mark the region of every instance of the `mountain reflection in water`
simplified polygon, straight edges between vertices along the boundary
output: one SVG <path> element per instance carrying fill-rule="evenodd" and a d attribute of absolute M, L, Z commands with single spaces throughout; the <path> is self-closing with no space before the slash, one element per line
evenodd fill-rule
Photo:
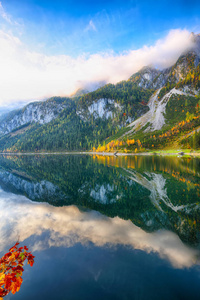
<path fill-rule="evenodd" d="M 98 211 L 109 217 L 119 217 L 126 220 L 131 220 L 133 224 L 148 232 L 154 232 L 161 229 L 172 231 L 177 234 L 182 240 L 190 245 L 199 245 L 199 230 L 200 225 L 199 214 L 200 207 L 199 202 L 200 186 L 199 182 L 200 174 L 200 160 L 196 159 L 182 159 L 175 157 L 133 157 L 87 156 L 75 155 L 61 156 L 47 156 L 0 156 L 0 185 L 4 191 L 11 192 L 14 198 L 14 194 L 23 195 L 34 201 L 41 202 L 47 202 L 54 206 L 61 206 L 76 205 Z"/>
<path fill-rule="evenodd" d="M 1 251 L 9 247 L 19 236 L 21 242 L 34 235 L 39 236 L 44 232 L 48 230 L 49 234 L 48 239 L 33 242 L 32 247 L 32 251 L 40 251 L 53 246 L 58 247 L 62 246 L 71 247 L 76 243 L 80 243 L 87 246 L 90 241 L 97 246 L 113 246 L 119 244 L 150 252 L 157 252 L 161 257 L 169 260 L 173 266 L 179 268 L 192 266 L 196 262 L 199 251 L 192 249 L 184 244 L 177 235 L 169 231 L 161 231 L 153 233 L 148 233 L 136 226 L 130 221 L 123 220 L 118 217 L 113 218 L 109 218 L 95 211 L 81 211 L 76 206 L 54 207 L 45 203 L 38 203 L 30 201 L 24 197 L 6 193 L 0 190 L 0 217 L 1 221 L 0 226 L 1 246 Z M 11 227 L 15 230 L 10 232 Z"/>
<path fill-rule="evenodd" d="M 0 160 L 0 250 L 2 255 L 18 240 L 29 247 L 35 256 L 34 268 L 25 269 L 23 286 L 18 294 L 11 295 L 9 299 L 36 299 L 40 300 L 93 299 L 146 299 L 150 300 L 185 299 L 197 299 L 200 292 L 199 283 L 200 208 L 200 159 L 185 159 L 174 157 L 116 157 L 81 155 L 39 155 L 5 156 L 1 155 Z"/>
<path fill-rule="evenodd" d="M 54 206 L 61 206 L 76 205 L 98 211 L 109 217 L 119 217 L 126 220 L 130 220 L 136 225 L 142 229 L 149 232 L 154 232 L 161 229 L 166 229 L 175 232 L 182 240 L 190 245 L 199 245 L 199 240 L 200 222 L 199 215 L 200 207 L 199 203 L 200 189 L 200 159 L 182 159 L 175 157 L 122 157 L 69 155 L 51 156 L 37 155 L 39 156 L 0 156 L 0 185 L 4 191 L 12 192 L 12 193 L 25 196 L 32 200 L 40 202 L 47 202 Z"/>

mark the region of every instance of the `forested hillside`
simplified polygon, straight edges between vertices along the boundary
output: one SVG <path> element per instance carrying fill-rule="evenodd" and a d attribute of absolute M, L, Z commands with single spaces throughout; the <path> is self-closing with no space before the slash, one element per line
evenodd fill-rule
<path fill-rule="evenodd" d="M 163 71 L 157 71 L 151 68 L 144 68 L 129 79 L 141 87 L 156 88 L 156 92 L 151 96 L 148 103 L 149 111 L 126 127 L 126 131 L 119 132 L 107 141 L 106 145 L 99 145 L 96 151 L 114 151 L 118 150 L 128 152 L 146 151 L 150 149 L 199 149 L 200 147 L 200 59 L 199 54 L 193 51 L 191 51 L 180 57 L 177 61 L 175 65 L 168 69 Z"/>
<path fill-rule="evenodd" d="M 149 66 L 132 75 L 127 81 L 123 81 L 116 84 L 108 84 L 92 92 L 84 94 L 78 93 L 71 98 L 54 97 L 43 102 L 29 104 L 21 110 L 15 111 L 1 117 L 0 128 L 0 150 L 5 152 L 68 151 L 92 150 L 97 151 L 119 151 L 130 152 L 147 151 L 151 149 L 187 148 L 196 149 L 200 148 L 200 36 L 197 34 L 194 48 L 180 56 L 176 63 L 168 69 L 159 70 Z"/>
<path fill-rule="evenodd" d="M 9 133 L 3 136 L 0 140 L 0 149 L 6 151 L 53 151 L 57 150 L 62 151 L 66 150 L 70 151 L 79 150 L 90 150 L 97 146 L 110 136 L 115 134 L 129 122 L 148 111 L 147 103 L 149 98 L 153 91 L 140 88 L 133 83 L 128 81 L 124 81 L 115 85 L 107 85 L 91 93 L 78 97 L 72 99 L 68 98 L 60 98 L 59 101 L 64 103 L 65 108 L 59 113 L 58 117 L 45 124 L 41 124 L 38 122 L 29 122 L 21 126 L 14 129 Z M 90 108 L 93 104 L 98 103 L 99 98 L 103 105 L 98 106 L 92 112 Z"/>

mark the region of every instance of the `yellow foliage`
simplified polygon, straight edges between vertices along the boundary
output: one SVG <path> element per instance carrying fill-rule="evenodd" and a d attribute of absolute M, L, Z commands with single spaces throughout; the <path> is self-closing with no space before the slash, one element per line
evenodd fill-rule
<path fill-rule="evenodd" d="M 127 139 L 126 144 L 127 142 L 128 146 L 132 145 L 136 142 L 135 141 L 134 139 Z"/>

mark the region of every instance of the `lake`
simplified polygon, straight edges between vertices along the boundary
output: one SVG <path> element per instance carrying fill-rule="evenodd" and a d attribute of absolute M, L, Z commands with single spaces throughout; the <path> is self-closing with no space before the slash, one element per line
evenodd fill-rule
<path fill-rule="evenodd" d="M 14 295 L 10 294 L 4 299 L 36 300 L 53 299 L 65 300 L 70 299 L 122 299 L 147 300 L 199 299 L 200 289 L 200 159 L 196 158 L 149 156 L 126 156 L 122 157 L 89 155 L 0 155 L 0 253 L 1 257 L 18 240 L 29 248 L 35 256 L 35 263 L 32 268 L 26 264 L 20 291 Z"/>

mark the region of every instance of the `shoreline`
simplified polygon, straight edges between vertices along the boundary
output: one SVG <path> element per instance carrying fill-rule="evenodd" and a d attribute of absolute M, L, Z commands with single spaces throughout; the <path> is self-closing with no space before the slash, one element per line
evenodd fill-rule
<path fill-rule="evenodd" d="M 176 156 L 183 157 L 188 156 L 192 157 L 192 156 L 196 157 L 200 156 L 200 152 L 186 152 L 182 151 L 176 152 L 143 152 L 137 153 L 131 152 L 133 153 L 128 153 L 118 152 L 116 156 L 113 152 L 90 152 L 82 151 L 84 152 L 79 151 L 81 152 L 25 152 L 27 153 L 19 152 L 7 152 L 1 153 L 0 151 L 0 155 L 19 155 L 17 156 L 26 155 L 84 155 L 94 155 L 109 156 L 113 156 L 117 157 L 122 156 Z M 185 154 L 180 154 L 182 152 Z"/>

